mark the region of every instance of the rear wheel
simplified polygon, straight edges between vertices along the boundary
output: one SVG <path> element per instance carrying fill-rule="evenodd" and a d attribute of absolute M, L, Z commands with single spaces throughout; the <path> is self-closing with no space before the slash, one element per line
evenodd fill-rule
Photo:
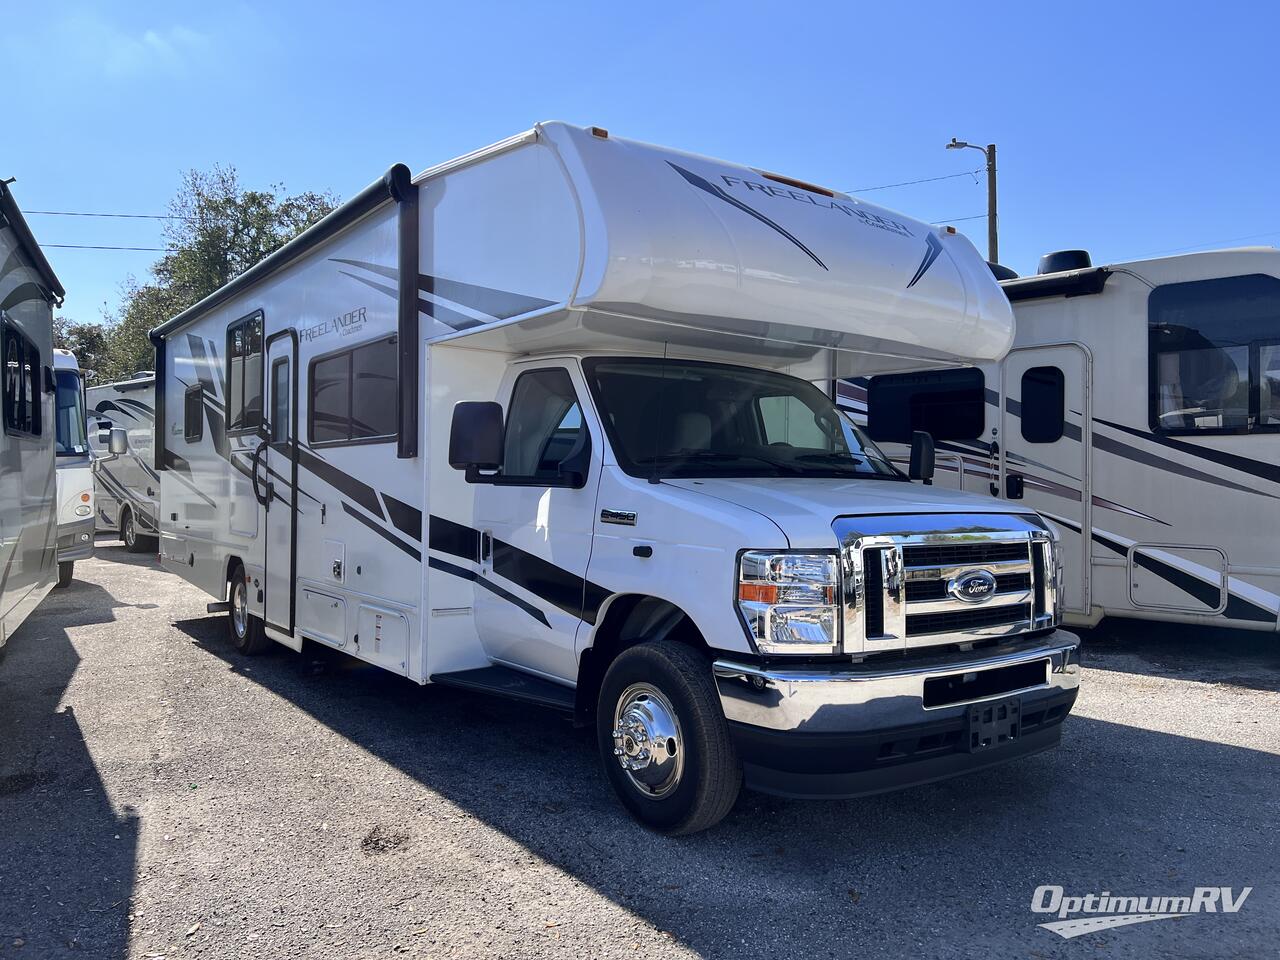
<path fill-rule="evenodd" d="M 248 586 L 244 569 L 241 564 L 237 564 L 233 572 L 230 588 L 230 609 L 228 614 L 229 638 L 236 649 L 247 656 L 262 652 L 268 645 L 261 620 L 250 613 L 248 607 Z"/>
<path fill-rule="evenodd" d="M 672 640 L 640 644 L 624 651 L 611 664 L 602 683 L 596 718 L 599 745 L 608 777 L 623 804 L 644 826 L 669 835 L 691 834 L 708 828 L 720 821 L 733 806 L 741 786 L 741 767 L 716 693 L 709 663 L 697 650 Z"/>
<path fill-rule="evenodd" d="M 74 571 L 74 561 L 60 561 L 58 564 L 58 572 L 57 587 L 62 588 L 69 586 L 73 579 Z"/>

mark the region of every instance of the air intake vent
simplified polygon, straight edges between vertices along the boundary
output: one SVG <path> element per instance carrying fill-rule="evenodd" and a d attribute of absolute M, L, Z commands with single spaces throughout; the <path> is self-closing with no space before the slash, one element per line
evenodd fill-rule
<path fill-rule="evenodd" d="M 1090 254 L 1085 250 L 1078 249 L 1051 252 L 1041 256 L 1036 274 L 1042 275 L 1089 268 L 1092 266 Z"/>

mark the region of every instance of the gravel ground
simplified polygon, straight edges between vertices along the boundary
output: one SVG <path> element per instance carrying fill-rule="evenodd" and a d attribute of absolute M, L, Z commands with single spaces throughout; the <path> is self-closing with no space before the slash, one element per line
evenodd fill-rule
<path fill-rule="evenodd" d="M 624 814 L 600 773 L 591 738 L 552 713 L 405 681 L 322 649 L 242 659 L 223 640 L 223 619 L 205 615 L 206 596 L 111 542 L 100 540 L 97 558 L 77 565 L 77 581 L 52 595 L 14 637 L 0 671 L 0 958 L 471 957 L 861 957 L 904 956 L 1113 957 L 1274 955 L 1280 932 L 1280 636 L 1109 626 L 1087 636 L 1084 688 L 1060 749 L 1019 764 L 908 792 L 851 802 L 789 802 L 747 794 L 719 829 L 674 841 L 647 833 Z M 1240 913 L 1160 921 L 1064 940 L 1038 927 L 1029 902 L 1038 884 L 1059 884 L 1070 894 L 1183 895 L 1196 885 L 1254 887 Z"/>

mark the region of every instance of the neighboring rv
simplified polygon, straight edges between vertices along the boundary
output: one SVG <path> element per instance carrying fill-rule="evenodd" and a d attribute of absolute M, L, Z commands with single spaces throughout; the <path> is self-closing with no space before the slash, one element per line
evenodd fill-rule
<path fill-rule="evenodd" d="M 153 465 L 153 435 L 155 424 L 154 392 L 155 378 L 153 371 L 141 371 L 127 381 L 92 386 L 86 391 L 94 452 L 100 458 L 95 467 L 95 488 L 98 530 L 117 530 L 127 550 L 136 553 L 155 549 L 159 532 L 158 521 L 160 482 Z M 128 454 L 113 460 L 106 460 L 112 428 L 125 429 L 129 443 Z"/>
<path fill-rule="evenodd" d="M 1063 531 L 1063 606 L 1068 622 L 1091 625 L 1106 615 L 1276 631 L 1280 606 L 1280 253 L 1278 249 L 1258 248 L 1199 253 L 1094 267 L 1084 251 L 1065 251 L 1043 257 L 1040 274 L 1001 283 L 1016 310 L 1015 346 L 1003 361 L 968 368 L 871 377 L 839 385 L 840 398 L 881 442 L 905 440 L 913 429 L 930 430 L 936 439 L 944 482 L 993 497 L 1023 499 Z"/>
<path fill-rule="evenodd" d="M 6 182 L 0 180 L 0 354 L 3 358 L 0 389 L 0 533 L 0 654 L 12 633 L 55 584 L 57 548 L 52 310 L 66 294 L 30 231 Z"/>
<path fill-rule="evenodd" d="M 790 796 L 853 796 L 946 777 L 1054 747 L 1078 691 L 1078 640 L 1057 629 L 1058 556 L 1048 525 L 1027 508 L 912 484 L 808 380 L 1001 358 L 1013 337 L 1012 310 L 967 239 L 817 186 L 553 122 L 412 178 L 402 165 L 242 276 L 151 333 L 157 355 L 155 457 L 161 485 L 161 563 L 213 595 L 241 652 L 319 642 L 404 676 L 562 708 L 595 727 L 608 776 L 625 806 L 644 824 L 671 834 L 708 828 L 730 809 L 741 785 Z M 931 474 L 924 437 L 912 473 Z"/>
<path fill-rule="evenodd" d="M 55 421 L 58 587 L 67 587 L 73 579 L 75 561 L 92 556 L 94 545 L 94 484 L 91 454 L 87 437 L 83 377 L 76 357 L 69 351 L 56 348 L 53 352 L 55 388 Z"/>

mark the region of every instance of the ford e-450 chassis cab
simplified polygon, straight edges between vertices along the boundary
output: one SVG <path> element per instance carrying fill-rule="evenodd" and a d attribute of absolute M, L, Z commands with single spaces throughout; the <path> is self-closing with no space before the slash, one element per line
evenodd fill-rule
<path fill-rule="evenodd" d="M 160 478 L 161 561 L 212 595 L 240 651 L 319 642 L 422 683 L 443 683 L 565 709 L 595 727 L 609 780 L 640 821 L 669 834 L 705 829 L 726 815 L 742 785 L 788 796 L 853 796 L 927 782 L 1052 748 L 1078 691 L 1078 640 L 1059 629 L 1057 533 L 1031 510 L 913 482 L 894 467 L 815 383 L 885 371 L 998 360 L 1012 341 L 1012 311 L 983 261 L 965 238 L 840 194 L 760 171 L 613 137 L 602 130 L 550 123 L 414 177 L 400 166 L 249 272 L 156 330 L 155 466 Z M 913 474 L 931 474 L 926 436 Z"/>

